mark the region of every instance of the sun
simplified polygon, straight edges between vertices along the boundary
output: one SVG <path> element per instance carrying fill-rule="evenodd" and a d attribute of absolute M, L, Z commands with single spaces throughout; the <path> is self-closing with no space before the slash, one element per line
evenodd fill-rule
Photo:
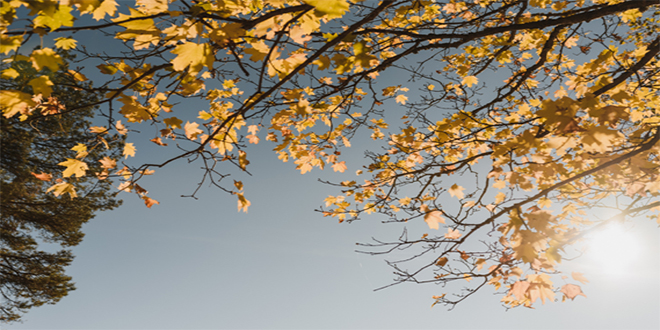
<path fill-rule="evenodd" d="M 634 234 L 622 224 L 617 222 L 608 224 L 600 228 L 596 229 L 591 233 L 587 235 L 586 256 L 597 267 L 601 269 L 601 273 L 616 277 L 624 276 L 629 273 L 641 253 L 641 247 L 638 240 Z"/>

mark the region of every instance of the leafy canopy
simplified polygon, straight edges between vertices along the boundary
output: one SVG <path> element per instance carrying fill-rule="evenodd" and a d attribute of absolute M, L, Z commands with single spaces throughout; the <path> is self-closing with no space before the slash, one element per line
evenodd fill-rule
<path fill-rule="evenodd" d="M 350 222 L 370 214 L 414 228 L 431 229 L 419 238 L 402 235 L 398 240 L 365 244 L 380 254 L 409 247 L 410 257 L 391 263 L 397 275 L 394 283 L 460 283 L 470 289 L 463 294 L 433 296 L 436 303 L 454 305 L 486 285 L 507 293 L 501 301 L 511 307 L 553 301 L 558 293 L 571 300 L 583 293 L 578 285 L 570 282 L 559 289 L 552 278 L 567 249 L 596 224 L 585 216 L 590 209 L 605 208 L 618 219 L 659 210 L 660 97 L 658 92 L 660 36 L 660 8 L 655 0 L 453 0 L 445 1 L 251 0 L 195 1 L 137 0 L 134 6 L 124 7 L 124 2 L 79 0 L 34 2 L 15 0 L 2 3 L 2 51 L 10 61 L 28 60 L 35 69 L 56 68 L 62 60 L 53 47 L 81 52 L 86 71 L 68 71 L 79 88 L 103 92 L 101 115 L 113 119 L 91 131 L 100 136 L 111 131 L 133 138 L 129 130 L 148 125 L 158 127 L 151 146 L 171 152 L 171 158 L 136 165 L 130 159 L 140 152 L 131 141 L 123 149 L 125 167 L 95 173 L 81 156 L 61 161 L 63 184 L 81 177 L 120 178 L 120 190 L 136 193 L 149 208 L 156 203 L 138 183 L 140 178 L 178 159 L 200 160 L 206 169 L 202 177 L 237 198 L 238 209 L 247 212 L 250 205 L 243 183 L 226 179 L 230 166 L 248 171 L 250 144 L 271 142 L 280 160 L 293 163 L 302 174 L 329 166 L 336 172 L 350 172 L 339 150 L 352 144 L 358 131 L 369 131 L 374 144 L 368 147 L 368 166 L 356 173 L 368 178 L 339 182 L 341 193 L 327 198 L 322 214 Z M 4 117 L 28 120 L 40 112 L 32 94 L 14 90 L 1 91 Z M 76 38 L 87 31 L 103 32 L 120 47 L 88 50 Z M 186 99 L 205 99 L 209 106 L 192 118 L 185 106 Z M 34 78 L 34 93 L 49 94 L 51 86 L 48 76 Z M 44 47 L 27 53 L 21 46 L 37 34 L 44 40 Z M 94 80 L 94 88 L 80 86 L 94 67 L 106 78 Z M 53 193 L 75 195 L 75 188 L 61 189 L 53 186 Z M 9 68 L 2 75 L 16 76 Z M 121 159 L 106 160 L 113 165 Z"/>

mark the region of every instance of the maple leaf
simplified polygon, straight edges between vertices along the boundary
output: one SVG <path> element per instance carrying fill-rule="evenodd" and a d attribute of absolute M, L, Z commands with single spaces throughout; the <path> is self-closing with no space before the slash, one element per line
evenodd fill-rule
<path fill-rule="evenodd" d="M 464 195 L 463 190 L 466 189 L 462 187 L 457 185 L 458 184 L 455 184 L 451 186 L 449 190 L 448 190 L 451 196 L 459 199 L 463 199 L 464 197 Z"/>
<path fill-rule="evenodd" d="M 116 167 L 116 161 L 107 156 L 106 156 L 99 160 L 100 164 L 101 162 L 101 167 L 105 169 L 111 169 L 115 167 Z"/>
<path fill-rule="evenodd" d="M 438 259 L 435 264 L 438 266 L 442 267 L 448 262 L 448 258 L 446 257 L 442 257 Z"/>
<path fill-rule="evenodd" d="M 560 291 L 561 292 L 568 298 L 572 300 L 574 300 L 575 297 L 579 295 L 586 297 L 586 296 L 582 291 L 580 287 L 580 286 L 572 284 L 565 284 Z"/>
<path fill-rule="evenodd" d="M 71 199 L 77 197 L 77 192 L 76 194 L 75 188 L 72 184 L 64 182 L 53 185 L 46 191 L 49 192 L 53 191 L 53 194 L 57 197 L 65 193 L 69 194 Z"/>
<path fill-rule="evenodd" d="M 129 157 L 133 157 L 135 156 L 136 148 L 133 143 L 127 143 L 124 145 L 123 154 L 125 157 L 125 159 Z"/>
<path fill-rule="evenodd" d="M 448 228 L 448 233 L 444 235 L 445 238 L 450 239 L 458 239 L 463 235 L 456 229 Z"/>
<path fill-rule="evenodd" d="M 69 177 L 73 175 L 77 177 L 83 177 L 88 169 L 88 165 L 83 161 L 78 160 L 69 158 L 65 161 L 58 164 L 58 165 L 67 167 L 63 172 L 63 177 Z"/>
<path fill-rule="evenodd" d="M 586 131 L 583 136 L 581 140 L 584 147 L 585 151 L 590 152 L 596 152 L 603 153 L 608 151 L 615 141 L 623 137 L 623 134 L 616 130 L 612 130 L 604 126 L 597 126 Z"/>
<path fill-rule="evenodd" d="M 333 170 L 336 172 L 338 172 L 343 173 L 347 168 L 345 161 L 341 161 L 343 162 L 338 162 L 332 165 Z"/>
<path fill-rule="evenodd" d="M 0 107 L 2 107 L 3 116 L 6 118 L 9 118 L 32 107 L 36 105 L 36 102 L 32 100 L 31 95 L 23 92 L 10 90 L 0 90 Z"/>
<path fill-rule="evenodd" d="M 52 179 L 52 175 L 47 173 L 43 173 L 37 174 L 33 172 L 30 173 L 38 179 L 44 181 L 49 181 Z"/>
<path fill-rule="evenodd" d="M 181 129 L 182 128 L 181 124 L 183 123 L 182 120 L 179 119 L 175 117 L 170 117 L 172 118 L 167 118 L 162 121 L 167 125 L 172 128 L 177 128 Z"/>
<path fill-rule="evenodd" d="M 145 205 L 149 208 L 150 208 L 154 205 L 159 205 L 160 203 L 156 200 L 145 196 L 143 197 Z"/>
<path fill-rule="evenodd" d="M 345 12 L 349 11 L 350 5 L 346 0 L 304 0 L 302 1 L 314 7 L 319 12 L 325 14 L 330 18 L 334 18 L 343 16 Z"/>
<path fill-rule="evenodd" d="M 208 69 L 212 69 L 214 58 L 210 46 L 207 44 L 199 44 L 191 42 L 186 42 L 177 46 L 170 52 L 178 56 L 171 61 L 174 70 L 178 71 L 182 71 L 189 67 L 190 67 L 190 73 L 194 75 L 201 71 L 205 65 Z"/>
<path fill-rule="evenodd" d="M 439 228 L 439 223 L 445 223 L 445 219 L 441 216 L 443 212 L 436 210 L 432 210 L 434 211 L 429 212 L 424 215 L 424 221 L 426 222 L 430 229 L 434 229 L 438 230 Z"/>
<path fill-rule="evenodd" d="M 572 278 L 584 284 L 588 283 L 589 281 L 588 279 L 584 277 L 582 273 L 576 272 L 572 272 L 571 277 L 572 275 Z"/>
<path fill-rule="evenodd" d="M 474 76 L 468 76 L 464 78 L 463 77 L 462 84 L 467 86 L 469 87 L 472 87 L 473 85 L 478 83 L 478 78 Z"/>
<path fill-rule="evenodd" d="M 202 130 L 198 129 L 199 125 L 198 123 L 192 122 L 194 123 L 186 122 L 184 129 L 186 137 L 191 140 L 196 140 L 199 134 L 202 134 L 203 132 Z"/>
<path fill-rule="evenodd" d="M 63 63 L 61 56 L 54 51 L 50 48 L 44 48 L 42 49 L 38 49 L 33 51 L 30 57 L 33 66 L 36 70 L 40 71 L 47 66 L 51 71 L 56 72 Z"/>
<path fill-rule="evenodd" d="M 60 37 L 55 39 L 55 46 L 62 49 L 67 50 L 72 49 L 76 47 L 77 42 L 76 40 L 71 38 Z"/>
<path fill-rule="evenodd" d="M 517 300 L 522 300 L 524 299 L 528 289 L 530 287 L 530 283 L 527 281 L 516 281 L 512 286 L 508 294 L 506 295 L 514 295 Z"/>
<path fill-rule="evenodd" d="M 247 135 L 246 138 L 248 138 L 248 142 L 254 144 L 258 144 L 260 140 L 258 136 L 253 134 L 249 134 L 251 135 Z"/>
<path fill-rule="evenodd" d="M 408 100 L 407 96 L 401 94 L 396 96 L 395 101 L 400 104 L 405 105 L 406 101 Z"/>

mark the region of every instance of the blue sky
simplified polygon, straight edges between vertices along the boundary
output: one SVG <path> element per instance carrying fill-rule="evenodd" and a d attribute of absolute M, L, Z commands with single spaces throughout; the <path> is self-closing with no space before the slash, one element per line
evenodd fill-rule
<path fill-rule="evenodd" d="M 487 288 L 450 311 L 441 306 L 431 307 L 431 296 L 442 292 L 439 286 L 406 284 L 375 292 L 375 288 L 391 283 L 393 276 L 382 258 L 354 253 L 355 242 L 368 242 L 371 237 L 393 238 L 400 234 L 400 227 L 380 223 L 377 217 L 350 224 L 340 224 L 313 211 L 333 189 L 316 181 L 318 176 L 334 176 L 328 171 L 301 175 L 288 164 L 282 163 L 264 146 L 265 151 L 251 165 L 254 176 L 244 181 L 252 204 L 248 214 L 237 213 L 235 200 L 215 189 L 202 189 L 198 200 L 178 197 L 193 190 L 200 173 L 183 162 L 162 170 L 148 185 L 161 204 L 148 209 L 132 195 L 124 194 L 125 203 L 120 209 L 100 214 L 84 227 L 85 241 L 73 250 L 77 258 L 67 272 L 73 276 L 78 288 L 56 305 L 34 308 L 24 318 L 24 324 L 11 325 L 11 329 L 327 329 L 657 329 L 660 325 L 657 312 L 660 308 L 660 279 L 659 240 L 657 226 L 652 220 L 640 219 L 627 228 L 644 249 L 635 259 L 627 274 L 608 275 L 608 268 L 587 257 L 565 264 L 565 271 L 581 271 L 591 281 L 582 288 L 588 298 L 579 296 L 573 302 L 540 304 L 534 309 L 519 308 L 507 311 L 499 305 L 500 297 Z M 617 268 L 621 263 L 614 259 L 609 267 Z M 355 171 L 354 162 L 349 162 L 349 170 Z"/>

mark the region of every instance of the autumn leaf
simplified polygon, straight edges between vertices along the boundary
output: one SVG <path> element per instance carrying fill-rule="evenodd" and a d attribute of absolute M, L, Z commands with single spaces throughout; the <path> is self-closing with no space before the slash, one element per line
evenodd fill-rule
<path fill-rule="evenodd" d="M 111 169 L 116 167 L 116 161 L 107 156 L 106 156 L 99 160 L 100 164 L 101 162 L 101 167 L 105 169 Z"/>
<path fill-rule="evenodd" d="M 47 173 L 43 173 L 37 174 L 33 172 L 31 172 L 32 175 L 38 179 L 44 181 L 51 181 L 52 177 L 52 175 Z"/>
<path fill-rule="evenodd" d="M 145 196 L 143 197 L 145 205 L 149 208 L 150 208 L 154 205 L 159 205 L 160 203 L 156 200 Z"/>
<path fill-rule="evenodd" d="M 572 272 L 571 274 L 572 278 L 584 284 L 588 283 L 590 281 L 585 277 L 584 277 L 582 273 L 576 272 Z"/>
<path fill-rule="evenodd" d="M 526 281 L 516 281 L 512 286 L 508 294 L 509 295 L 514 295 L 517 300 L 523 300 L 525 297 L 525 295 L 530 286 L 530 283 Z"/>
<path fill-rule="evenodd" d="M 400 94 L 401 95 L 397 95 L 395 99 L 396 103 L 398 103 L 404 105 L 405 105 L 407 100 L 408 100 L 407 96 Z"/>
<path fill-rule="evenodd" d="M 73 175 L 77 177 L 81 177 L 85 176 L 86 170 L 88 170 L 88 165 L 83 161 L 76 159 L 70 159 L 70 158 L 65 161 L 58 164 L 58 165 L 67 167 L 63 172 L 63 177 L 69 177 Z"/>
<path fill-rule="evenodd" d="M 587 296 L 582 292 L 580 286 L 572 284 L 565 284 L 560 291 L 561 292 L 568 298 L 572 300 L 573 300 L 576 296 L 581 295 L 585 297 Z"/>
<path fill-rule="evenodd" d="M 51 192 L 52 191 L 55 196 L 58 197 L 63 194 L 67 193 L 69 194 L 71 199 L 77 197 L 77 192 L 76 194 L 75 188 L 72 184 L 64 182 L 53 185 L 47 191 L 47 192 Z"/>
<path fill-rule="evenodd" d="M 124 145 L 123 154 L 125 157 L 125 159 L 129 157 L 134 157 L 136 152 L 136 149 L 133 143 L 127 143 Z"/>
<path fill-rule="evenodd" d="M 450 239 L 458 239 L 463 235 L 456 229 L 448 228 L 448 233 L 444 235 L 445 238 Z"/>
<path fill-rule="evenodd" d="M 439 228 L 439 223 L 445 223 L 445 219 L 441 216 L 443 212 L 436 210 L 432 210 L 434 211 L 429 212 L 424 215 L 424 221 L 426 222 L 430 229 L 434 229 L 438 230 Z"/>
<path fill-rule="evenodd" d="M 39 49 L 33 51 L 30 57 L 33 67 L 40 72 L 43 68 L 47 68 L 54 72 L 56 72 L 63 63 L 60 55 L 50 48 L 45 48 Z"/>
<path fill-rule="evenodd" d="M 246 155 L 247 155 L 245 151 L 241 150 L 239 150 L 239 165 L 241 169 L 246 170 L 247 164 L 248 166 L 250 162 L 247 160 Z"/>
<path fill-rule="evenodd" d="M 208 44 L 199 44 L 191 42 L 187 42 L 177 46 L 171 52 L 178 56 L 172 60 L 173 69 L 177 71 L 182 71 L 189 67 L 190 73 L 194 75 L 201 71 L 205 65 L 208 69 L 212 69 L 214 58 L 212 54 L 211 49 Z"/>
<path fill-rule="evenodd" d="M 448 258 L 444 257 L 442 257 L 438 259 L 435 264 L 440 267 L 442 267 L 448 262 Z"/>
<path fill-rule="evenodd" d="M 67 50 L 72 49 L 76 47 L 77 42 L 75 39 L 69 38 L 61 37 L 55 39 L 55 46 L 62 49 Z"/>
<path fill-rule="evenodd" d="M 451 186 L 449 190 L 448 190 L 451 196 L 459 199 L 463 199 L 464 197 L 464 195 L 463 190 L 466 189 L 462 187 L 457 185 L 458 184 L 455 184 Z"/>
<path fill-rule="evenodd" d="M 199 135 L 203 133 L 203 131 L 199 129 L 198 130 L 199 124 L 194 122 L 193 123 L 187 122 L 185 123 L 184 129 L 186 137 L 191 140 L 196 140 L 198 136 Z"/>
<path fill-rule="evenodd" d="M 343 162 L 338 162 L 332 165 L 333 170 L 334 172 L 338 172 L 343 173 L 347 168 L 345 161 L 341 161 Z"/>
<path fill-rule="evenodd" d="M 345 0 L 302 0 L 306 3 L 312 6 L 319 12 L 328 15 L 329 18 L 341 17 L 349 10 L 350 4 Z"/>
<path fill-rule="evenodd" d="M 35 106 L 37 104 L 32 99 L 31 95 L 23 92 L 11 90 L 0 90 L 0 106 L 2 110 L 4 118 L 10 118 L 17 114 L 26 110 L 31 107 Z"/>
<path fill-rule="evenodd" d="M 244 197 L 243 193 L 237 193 L 238 201 L 238 211 L 242 211 L 246 213 L 248 212 L 248 208 L 251 204 L 251 202 Z"/>
<path fill-rule="evenodd" d="M 474 76 L 468 76 L 464 78 L 463 77 L 462 84 L 467 86 L 468 87 L 472 87 L 473 85 L 478 83 L 478 78 Z"/>

